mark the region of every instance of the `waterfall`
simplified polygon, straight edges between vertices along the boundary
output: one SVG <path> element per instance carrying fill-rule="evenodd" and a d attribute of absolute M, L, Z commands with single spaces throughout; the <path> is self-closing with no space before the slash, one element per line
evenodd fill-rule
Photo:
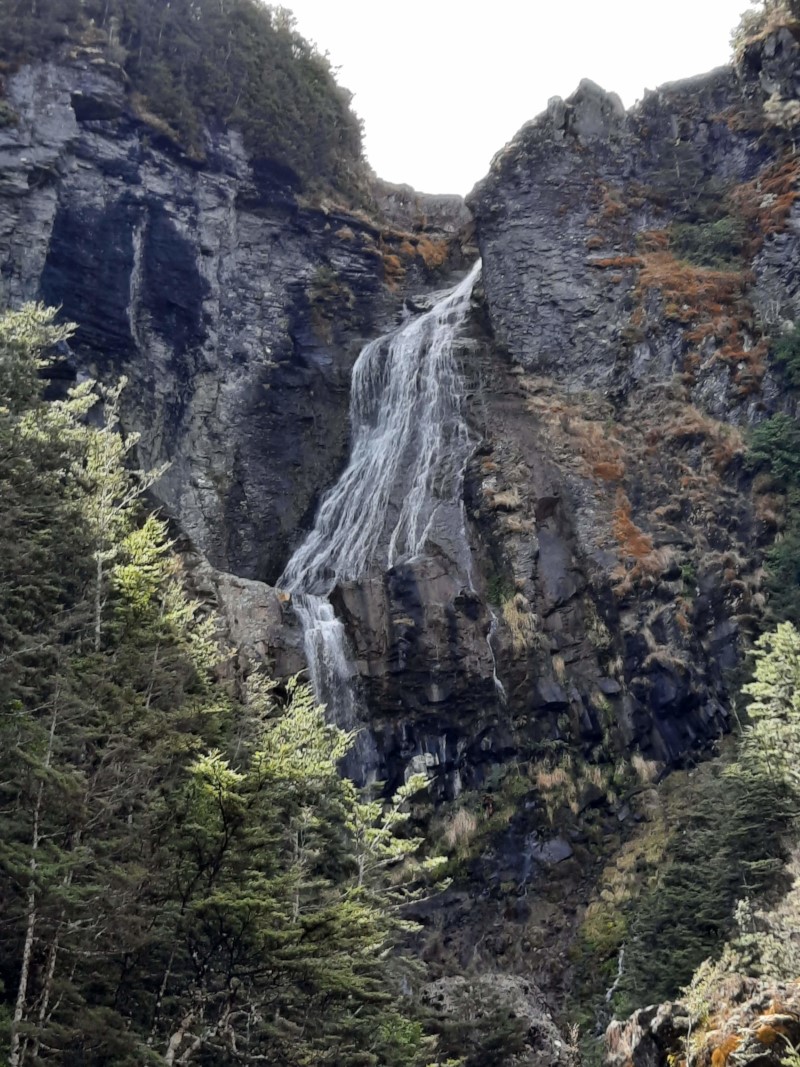
<path fill-rule="evenodd" d="M 353 669 L 343 625 L 336 617 L 328 597 L 337 583 L 361 578 L 374 566 L 384 570 L 420 556 L 427 544 L 435 542 L 446 551 L 471 587 L 471 559 L 465 533 L 462 494 L 464 470 L 472 448 L 464 411 L 462 379 L 454 352 L 454 343 L 466 317 L 480 269 L 479 261 L 461 283 L 443 295 L 431 309 L 365 346 L 354 366 L 350 398 L 351 458 L 339 481 L 324 495 L 312 530 L 288 563 L 277 587 L 289 593 L 303 630 L 306 655 L 316 697 L 327 706 L 329 717 L 342 728 L 353 729 L 360 725 Z M 362 733 L 358 744 L 369 747 L 371 740 Z"/>

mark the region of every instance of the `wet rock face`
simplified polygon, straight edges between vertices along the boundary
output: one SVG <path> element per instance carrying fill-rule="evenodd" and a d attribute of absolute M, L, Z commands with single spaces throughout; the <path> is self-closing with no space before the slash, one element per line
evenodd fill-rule
<path fill-rule="evenodd" d="M 369 727 L 375 736 L 382 763 L 376 774 L 396 787 L 410 770 L 428 771 L 436 778 L 440 796 L 452 799 L 464 788 L 477 788 L 488 765 L 508 757 L 510 738 L 493 676 L 492 650 L 488 640 L 491 620 L 486 606 L 441 557 L 410 561 L 370 580 L 340 584 L 331 599 L 349 634 L 364 705 L 370 709 Z"/>
<path fill-rule="evenodd" d="M 80 370 L 112 379 L 124 373 L 131 381 L 124 395 L 125 425 L 141 434 L 140 455 L 143 465 L 171 464 L 154 491 L 214 566 L 251 578 L 275 580 L 314 509 L 320 491 L 332 482 L 347 456 L 349 372 L 362 341 L 391 326 L 402 303 L 402 291 L 387 288 L 378 228 L 365 220 L 298 207 L 292 178 L 263 161 L 249 161 L 235 132 L 216 135 L 209 141 L 207 162 L 200 167 L 132 115 L 115 67 L 87 63 L 26 67 L 7 81 L 7 100 L 18 116 L 18 124 L 0 129 L 0 274 L 3 298 L 12 303 L 41 297 L 80 325 L 73 345 Z M 438 232 L 451 233 L 459 204 L 447 204 Z M 409 267 L 408 282 L 419 285 L 425 269 Z"/>

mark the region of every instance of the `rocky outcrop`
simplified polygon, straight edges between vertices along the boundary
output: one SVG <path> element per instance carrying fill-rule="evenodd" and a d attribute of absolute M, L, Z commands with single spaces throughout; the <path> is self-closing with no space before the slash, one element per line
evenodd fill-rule
<path fill-rule="evenodd" d="M 521 1067 L 577 1067 L 580 1061 L 577 1050 L 558 1029 L 540 993 L 524 979 L 500 974 L 488 974 L 470 981 L 462 977 L 439 979 L 423 989 L 423 1003 L 441 1023 L 460 1026 L 469 1045 L 455 1050 L 469 1055 L 471 1063 L 478 1060 L 481 1037 L 487 1042 L 486 1054 Z M 505 1057 L 502 1048 L 504 1030 L 509 1034 Z"/>
<path fill-rule="evenodd" d="M 727 1063 L 750 1067 L 779 1067 L 788 1063 L 787 1056 L 800 1045 L 800 992 L 796 983 L 773 983 L 731 974 L 716 986 L 700 1009 L 700 1018 L 693 1018 L 688 1007 L 680 1002 L 642 1008 L 624 1023 L 613 1022 L 606 1035 L 608 1067 L 662 1067 L 686 1059 L 691 1048 L 691 1062 L 698 1067 L 725 1067 Z"/>
<path fill-rule="evenodd" d="M 391 183 L 376 179 L 373 185 L 373 195 L 381 214 L 403 231 L 426 230 L 432 233 L 451 234 L 460 234 L 470 229 L 473 218 L 462 197 L 457 195 L 420 193 L 410 186 Z"/>
<path fill-rule="evenodd" d="M 493 345 L 493 381 L 504 364 L 508 378 L 504 396 L 486 388 L 485 446 L 473 481 L 480 527 L 495 559 L 502 558 L 516 625 L 526 628 L 536 666 L 520 683 L 530 693 L 544 672 L 562 710 L 572 704 L 569 681 L 583 693 L 583 737 L 599 736 L 604 707 L 624 744 L 666 761 L 725 728 L 725 672 L 735 665 L 764 605 L 757 551 L 772 535 L 742 467 L 742 427 L 796 403 L 769 358 L 769 333 L 798 318 L 796 198 L 798 173 L 787 118 L 776 123 L 769 94 L 797 95 L 798 44 L 787 29 L 749 44 L 738 65 L 652 92 L 628 114 L 615 96 L 586 81 L 568 101 L 556 99 L 495 158 L 488 176 L 469 197 L 484 265 L 485 313 Z M 558 688 L 543 648 L 567 671 Z M 501 668 L 501 678 L 519 677 L 519 654 Z"/>
<path fill-rule="evenodd" d="M 389 327 L 401 307 L 404 286 L 432 284 L 450 254 L 448 242 L 459 219 L 459 204 L 448 204 L 441 220 L 431 211 L 437 243 L 417 248 L 420 233 L 405 235 L 376 219 L 334 207 L 303 206 L 289 174 L 264 160 L 250 160 L 234 130 L 210 134 L 202 167 L 181 153 L 148 114 L 135 113 L 118 68 L 88 51 L 68 61 L 25 67 L 7 80 L 6 102 L 15 122 L 0 129 L 0 274 L 4 301 L 43 298 L 80 326 L 73 343 L 77 369 L 111 379 L 126 374 L 125 425 L 141 434 L 139 449 L 143 466 L 171 465 L 154 492 L 213 565 L 251 579 L 275 580 L 320 494 L 335 477 L 348 453 L 349 372 L 362 341 Z"/>

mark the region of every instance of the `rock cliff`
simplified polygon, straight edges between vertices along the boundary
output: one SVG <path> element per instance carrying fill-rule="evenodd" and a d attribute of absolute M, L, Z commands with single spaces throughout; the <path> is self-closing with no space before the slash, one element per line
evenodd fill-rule
<path fill-rule="evenodd" d="M 15 119 L 0 130 L 0 221 L 2 298 L 13 304 L 36 297 L 57 305 L 80 327 L 74 343 L 76 368 L 106 378 L 128 376 L 125 424 L 141 434 L 140 457 L 144 466 L 171 465 L 155 491 L 181 528 L 216 567 L 253 579 L 275 581 L 301 526 L 309 521 L 320 490 L 330 483 L 346 457 L 349 372 L 362 340 L 386 329 L 399 311 L 404 285 L 428 285 L 450 255 L 447 240 L 459 223 L 458 208 L 446 201 L 439 231 L 434 203 L 428 219 L 423 201 L 383 190 L 387 213 L 396 207 L 411 231 L 403 234 L 385 215 L 377 220 L 326 204 L 303 206 L 290 171 L 249 159 L 236 132 L 210 134 L 206 162 L 200 166 L 133 110 L 119 68 L 87 51 L 69 61 L 28 66 L 7 79 L 6 103 Z"/>

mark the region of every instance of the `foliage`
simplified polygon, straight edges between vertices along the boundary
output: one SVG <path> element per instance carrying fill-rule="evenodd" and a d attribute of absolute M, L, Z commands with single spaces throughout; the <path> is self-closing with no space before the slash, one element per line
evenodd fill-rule
<path fill-rule="evenodd" d="M 573 954 L 575 972 L 573 1012 L 583 1025 L 593 1026 L 599 1017 L 607 1023 L 611 1012 L 623 1017 L 644 1004 L 675 998 L 705 958 L 718 953 L 735 926 L 734 908 L 743 895 L 757 896 L 770 888 L 781 865 L 783 832 L 789 824 L 783 787 L 728 755 L 693 771 L 672 773 L 655 792 L 643 795 L 643 811 L 647 816 L 604 872 L 597 897 L 587 910 Z"/>
<path fill-rule="evenodd" d="M 39 375 L 50 349 L 70 335 L 42 306 L 30 306 L 0 318 L 0 656 L 0 801 L 5 823 L 0 849 L 0 1017 L 11 1067 L 51 1063 L 85 1067 L 201 1063 L 413 1067 L 430 1061 L 432 1044 L 400 990 L 412 987 L 416 969 L 395 949 L 411 927 L 402 910 L 430 887 L 436 862 L 416 860 L 419 840 L 408 833 L 408 802 L 425 781 L 414 777 L 388 802 L 362 795 L 337 770 L 352 738 L 325 723 L 308 690 L 294 681 L 283 689 L 251 675 L 244 704 L 219 678 L 214 619 L 187 597 L 164 522 L 142 508 L 142 493 L 155 475 L 127 469 L 130 450 L 117 425 L 118 389 L 102 391 L 86 382 L 63 401 L 43 402 Z M 86 418 L 100 396 L 103 417 Z"/>
<path fill-rule="evenodd" d="M 787 814 L 781 789 L 769 780 L 737 769 L 734 774 L 705 774 L 690 791 L 662 861 L 630 915 L 624 973 L 615 998 L 615 1008 L 623 1013 L 637 1005 L 669 999 L 688 981 L 701 961 L 721 948 L 732 927 L 735 902 L 746 892 L 756 895 L 770 887 L 780 866 L 782 851 L 781 836 L 787 825 Z"/>
<path fill-rule="evenodd" d="M 754 427 L 751 435 L 750 448 L 747 459 L 751 467 L 761 466 L 767 469 L 784 496 L 786 504 L 787 520 L 781 535 L 766 553 L 770 598 L 768 610 L 773 620 L 800 620 L 800 424 L 786 414 L 778 414 Z"/>
<path fill-rule="evenodd" d="M 26 59 L 50 59 L 63 44 L 84 43 L 123 67 L 134 106 L 145 121 L 152 115 L 157 131 L 171 137 L 198 159 L 205 155 L 204 126 L 225 124 L 240 128 L 252 156 L 273 160 L 306 183 L 353 191 L 361 173 L 361 126 L 350 108 L 350 94 L 336 84 L 329 60 L 297 33 L 292 16 L 284 9 L 267 6 L 256 0 L 159 0 L 40 0 L 33 6 L 26 0 L 0 0 L 0 61 L 13 66 Z"/>
<path fill-rule="evenodd" d="M 754 680 L 743 686 L 743 693 L 751 698 L 747 708 L 747 722 L 741 734 L 737 762 L 729 769 L 728 777 L 747 782 L 751 790 L 755 783 L 769 783 L 787 815 L 791 817 L 796 832 L 800 783 L 800 634 L 792 624 L 785 622 L 759 639 L 755 652 Z M 771 906 L 757 906 L 758 889 L 749 883 L 735 909 L 736 928 L 715 964 L 708 960 L 697 970 L 691 988 L 712 983 L 732 971 L 794 982 L 800 974 L 800 855 L 795 851 L 782 873 L 791 884 L 784 896 Z"/>
<path fill-rule="evenodd" d="M 6 101 L 0 98 L 0 129 L 9 126 L 14 125 L 18 122 L 18 117 L 14 111 Z"/>
<path fill-rule="evenodd" d="M 494 605 L 501 605 L 514 596 L 515 590 L 513 580 L 505 575 L 496 572 L 491 575 L 487 581 L 487 598 L 489 602 Z"/>
<path fill-rule="evenodd" d="M 446 1009 L 432 1012 L 431 1027 L 439 1036 L 439 1054 L 447 1061 L 456 1062 L 462 1067 L 504 1067 L 525 1051 L 528 1026 L 525 1019 L 516 1014 L 511 1003 L 507 1003 L 500 990 L 494 990 L 490 982 L 478 980 L 453 985 Z"/>
<path fill-rule="evenodd" d="M 768 467 L 771 474 L 787 488 L 800 483 L 800 425 L 788 415 L 778 414 L 757 425 L 752 432 L 748 460 L 748 464 L 752 467 L 762 464 Z"/>
<path fill-rule="evenodd" d="M 800 634 L 791 623 L 783 622 L 774 631 L 762 635 L 756 643 L 754 680 L 743 687 L 743 692 L 751 698 L 747 708 L 748 723 L 742 735 L 741 754 L 745 761 L 800 798 Z"/>
<path fill-rule="evenodd" d="M 311 311 L 311 322 L 315 333 L 321 340 L 331 343 L 335 326 L 347 323 L 356 302 L 356 297 L 352 290 L 333 268 L 327 265 L 319 265 L 311 278 L 307 293 Z"/>
<path fill-rule="evenodd" d="M 670 246 L 677 257 L 699 266 L 726 270 L 740 266 L 746 235 L 742 221 L 731 216 L 724 216 L 716 221 L 696 223 L 674 223 L 669 232 Z"/>
<path fill-rule="evenodd" d="M 800 6 L 796 0 L 750 0 L 750 7 L 743 12 L 739 23 L 731 35 L 732 48 L 736 54 L 744 49 L 746 45 L 785 24 L 796 22 L 800 16 Z"/>
<path fill-rule="evenodd" d="M 777 363 L 782 366 L 788 380 L 793 387 L 800 387 L 800 330 L 796 325 L 787 333 L 782 335 L 776 342 L 773 354 Z"/>

